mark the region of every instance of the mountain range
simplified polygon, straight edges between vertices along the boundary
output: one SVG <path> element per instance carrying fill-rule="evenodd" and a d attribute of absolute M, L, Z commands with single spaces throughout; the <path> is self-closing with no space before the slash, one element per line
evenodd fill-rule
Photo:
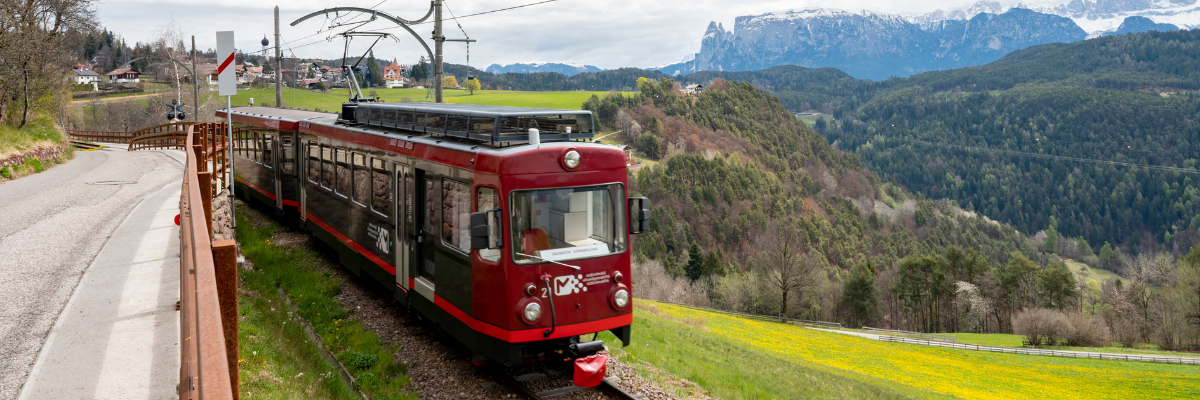
<path fill-rule="evenodd" d="M 548 72 L 559 73 L 568 76 L 572 76 L 580 73 L 589 72 L 599 72 L 603 70 L 595 66 L 578 64 L 562 63 L 516 63 L 512 64 L 492 64 L 486 68 L 486 72 L 499 74 L 508 73 L 539 73 Z"/>
<path fill-rule="evenodd" d="M 907 76 L 933 70 L 942 70 L 986 64 L 1016 50 L 1047 43 L 1070 43 L 1092 37 L 1160 30 L 1165 31 L 1200 25 L 1200 7 L 1195 0 L 1165 0 L 1153 3 L 1145 0 L 1076 0 L 1057 7 L 1042 6 L 1030 8 L 1020 5 L 1005 10 L 998 2 L 981 1 L 966 9 L 949 11 L 940 10 L 910 17 L 862 10 L 854 11 L 823 8 L 808 8 L 737 17 L 732 32 L 716 21 L 710 23 L 702 39 L 700 51 L 691 60 L 656 68 L 669 75 L 709 71 L 751 71 L 782 65 L 797 65 L 813 68 L 834 67 L 861 79 L 883 80 L 895 76 Z"/>

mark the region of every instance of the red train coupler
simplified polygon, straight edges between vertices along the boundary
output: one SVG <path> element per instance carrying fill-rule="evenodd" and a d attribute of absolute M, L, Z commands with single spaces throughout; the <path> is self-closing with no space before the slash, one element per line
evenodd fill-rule
<path fill-rule="evenodd" d="M 605 353 L 598 353 L 589 356 L 577 358 L 574 363 L 573 382 L 575 386 L 586 388 L 592 388 L 597 386 L 603 381 L 606 374 L 606 367 L 607 357 Z"/>

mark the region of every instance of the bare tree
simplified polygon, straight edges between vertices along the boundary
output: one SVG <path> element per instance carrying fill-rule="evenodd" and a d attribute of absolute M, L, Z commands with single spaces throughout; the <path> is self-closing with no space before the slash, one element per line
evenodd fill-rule
<path fill-rule="evenodd" d="M 815 284 L 815 272 L 820 264 L 815 251 L 811 251 L 804 236 L 798 227 L 791 221 L 781 221 L 773 224 L 770 229 L 760 236 L 759 242 L 763 250 L 758 253 L 753 261 L 766 279 L 781 296 L 781 317 L 789 318 L 789 296 Z"/>
<path fill-rule="evenodd" d="M 70 33 L 90 29 L 94 24 L 93 0 L 0 0 L 0 123 L 14 124 L 22 128 L 30 119 L 31 113 L 44 112 L 56 112 L 58 108 L 54 97 L 65 97 L 69 91 L 68 75 L 73 61 L 70 55 Z"/>

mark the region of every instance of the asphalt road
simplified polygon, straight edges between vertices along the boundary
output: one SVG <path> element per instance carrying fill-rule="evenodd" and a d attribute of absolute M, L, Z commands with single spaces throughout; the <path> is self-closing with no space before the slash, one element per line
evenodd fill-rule
<path fill-rule="evenodd" d="M 50 330 L 77 286 L 83 274 L 117 227 L 143 199 L 168 185 L 178 185 L 182 176 L 182 151 L 152 151 L 128 152 L 123 149 L 106 149 L 97 151 L 77 152 L 73 160 L 44 172 L 0 184 L 0 399 L 16 398 Z"/>

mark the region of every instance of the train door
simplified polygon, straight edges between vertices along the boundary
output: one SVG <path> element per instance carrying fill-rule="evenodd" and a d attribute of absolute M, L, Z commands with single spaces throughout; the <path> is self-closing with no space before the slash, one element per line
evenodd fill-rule
<path fill-rule="evenodd" d="M 414 249 L 409 234 L 413 220 L 413 206 L 412 189 L 413 179 L 411 169 L 408 165 L 401 163 L 396 163 L 395 168 L 395 211 L 395 230 L 392 237 L 397 238 L 397 243 L 394 264 L 396 268 L 396 284 L 406 291 L 411 290 L 409 285 L 410 271 L 410 256 Z"/>
<path fill-rule="evenodd" d="M 435 288 L 435 274 L 436 270 L 435 255 L 436 236 L 434 227 L 437 223 L 435 184 L 433 177 L 426 171 L 419 168 L 415 170 L 413 191 L 416 195 L 416 227 L 415 231 L 417 271 L 414 288 L 419 293 L 430 301 L 433 301 Z"/>
<path fill-rule="evenodd" d="M 272 175 L 272 188 L 275 195 L 275 200 L 277 209 L 282 210 L 283 206 L 282 203 L 283 197 L 281 181 L 281 171 L 278 154 L 280 153 L 280 143 L 282 135 L 278 130 L 271 134 L 264 134 L 264 157 L 263 162 L 270 167 L 270 172 Z"/>
<path fill-rule="evenodd" d="M 298 186 L 299 192 L 298 200 L 299 206 L 299 215 L 302 222 L 307 222 L 307 190 L 308 186 L 307 181 L 311 180 L 314 181 L 320 179 L 319 172 L 314 175 L 312 170 L 314 162 L 319 167 L 319 161 L 315 161 L 313 157 L 319 157 L 319 148 L 316 142 L 308 141 L 304 147 L 305 151 L 304 157 L 300 157 L 304 160 L 304 166 L 299 169 L 299 173 L 303 176 L 299 179 L 300 183 Z"/>

